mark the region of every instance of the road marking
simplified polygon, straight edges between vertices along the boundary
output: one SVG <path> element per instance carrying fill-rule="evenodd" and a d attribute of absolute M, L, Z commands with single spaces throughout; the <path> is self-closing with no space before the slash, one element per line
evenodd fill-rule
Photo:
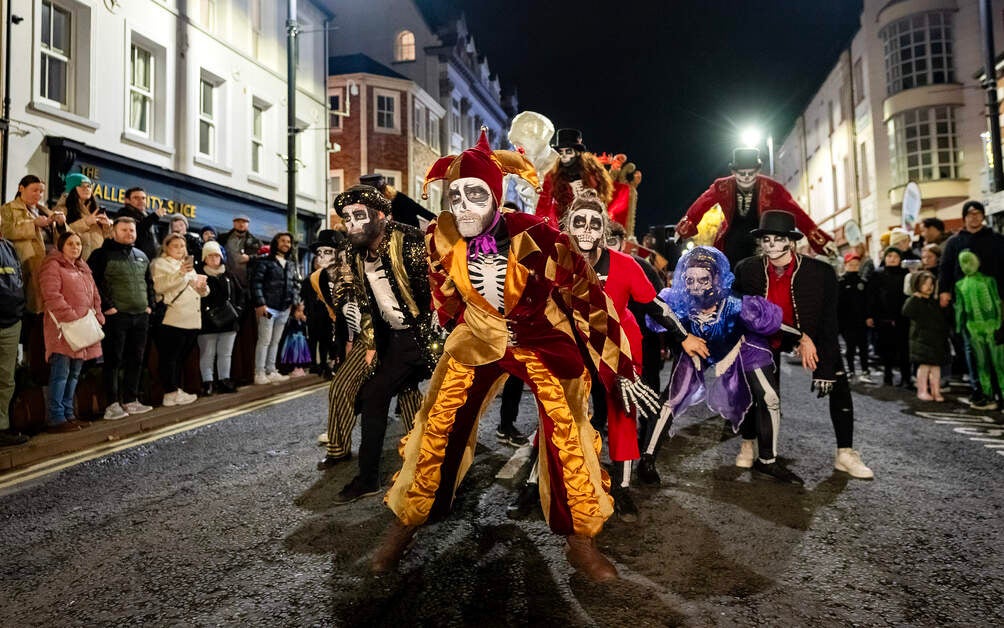
<path fill-rule="evenodd" d="M 104 456 L 215 423 L 273 405 L 302 397 L 329 386 L 326 381 L 308 387 L 246 403 L 236 407 L 218 411 L 201 418 L 167 426 L 119 440 L 104 442 L 87 449 L 43 461 L 5 475 L 0 480 L 0 491 L 62 470 Z"/>
<path fill-rule="evenodd" d="M 985 415 L 974 415 L 961 413 L 941 412 L 916 412 L 916 415 L 923 418 L 932 419 L 935 424 L 947 425 L 952 426 L 953 432 L 967 437 L 971 441 L 983 444 L 984 448 L 989 449 L 1004 457 L 1004 426 L 999 425 L 992 417 Z"/>

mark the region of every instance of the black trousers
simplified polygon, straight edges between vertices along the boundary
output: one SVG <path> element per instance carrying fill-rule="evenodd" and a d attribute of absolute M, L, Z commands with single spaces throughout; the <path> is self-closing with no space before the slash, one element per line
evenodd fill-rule
<path fill-rule="evenodd" d="M 391 331 L 388 346 L 394 348 L 381 355 L 376 371 L 360 388 L 357 405 L 362 415 L 359 457 L 359 476 L 362 483 L 377 487 L 380 483 L 380 462 L 387 425 L 391 399 L 408 386 L 417 384 L 426 369 L 423 352 L 414 338 L 412 330 Z"/>
<path fill-rule="evenodd" d="M 184 329 L 162 324 L 156 333 L 157 346 L 159 357 L 159 366 L 160 376 L 166 394 L 181 389 L 181 373 L 184 362 L 196 344 L 199 329 Z"/>
<path fill-rule="evenodd" d="M 756 439 L 758 443 L 758 458 L 764 462 L 773 462 L 776 456 L 777 440 L 780 424 L 780 402 L 778 380 L 778 370 L 775 365 L 744 372 L 750 388 L 753 399 L 753 404 L 745 417 L 740 429 L 743 438 L 749 440 Z"/>
<path fill-rule="evenodd" d="M 663 344 L 661 334 L 649 333 L 643 333 L 642 338 L 642 371 L 641 380 L 654 391 L 658 392 L 661 388 L 660 372 L 663 366 L 662 351 Z"/>
<path fill-rule="evenodd" d="M 842 357 L 837 357 L 841 362 L 838 366 L 835 382 L 833 388 L 828 396 L 831 422 L 834 429 L 838 448 L 851 448 L 853 444 L 853 436 L 854 414 L 850 384 L 842 363 Z M 776 348 L 773 352 L 774 365 L 777 372 L 777 390 L 780 395 L 780 350 Z"/>
<path fill-rule="evenodd" d="M 849 373 L 854 374 L 854 360 L 856 354 L 860 362 L 862 373 L 867 373 L 869 369 L 869 365 L 868 356 L 869 352 L 867 328 L 863 327 L 862 329 L 848 329 L 841 332 L 843 338 L 846 346 L 846 365 Z"/>
<path fill-rule="evenodd" d="M 514 427 L 518 415 L 519 405 L 524 388 L 524 384 L 523 380 L 517 377 L 510 376 L 505 383 L 501 395 L 500 419 L 499 430 L 509 427 Z"/>
<path fill-rule="evenodd" d="M 149 324 L 149 314 L 131 314 L 120 312 L 112 315 L 107 315 L 104 327 L 105 337 L 102 341 L 102 350 L 104 362 L 103 376 L 108 405 L 119 402 L 128 403 L 137 400 L 139 383 L 143 367 Z M 119 381 L 122 380 L 120 389 Z"/>

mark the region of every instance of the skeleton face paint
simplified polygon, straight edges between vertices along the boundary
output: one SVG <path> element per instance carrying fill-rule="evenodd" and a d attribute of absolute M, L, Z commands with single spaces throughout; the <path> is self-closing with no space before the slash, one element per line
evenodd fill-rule
<path fill-rule="evenodd" d="M 710 270 L 699 267 L 691 267 L 685 271 L 683 277 L 687 293 L 702 307 L 708 307 L 714 303 L 715 298 L 713 280 Z"/>
<path fill-rule="evenodd" d="M 479 178 L 471 177 L 462 177 L 450 183 L 448 194 L 451 212 L 455 215 L 459 232 L 465 238 L 473 238 L 485 232 L 491 224 L 496 211 L 495 201 L 488 184 Z"/>
<path fill-rule="evenodd" d="M 738 188 L 743 191 L 748 191 L 752 189 L 756 181 L 758 169 L 742 169 L 733 171 Z"/>
<path fill-rule="evenodd" d="M 561 164 L 566 166 L 570 164 L 579 156 L 579 152 L 573 148 L 562 148 L 558 150 L 559 159 Z"/>
<path fill-rule="evenodd" d="M 576 210 L 570 215 L 568 223 L 570 236 L 575 239 L 578 246 L 583 252 L 592 251 L 598 247 L 602 248 L 605 244 L 603 237 L 604 226 L 602 216 L 593 209 L 584 208 Z"/>
<path fill-rule="evenodd" d="M 760 237 L 759 241 L 762 249 L 769 259 L 773 260 L 777 260 L 783 257 L 790 252 L 791 239 L 787 236 L 774 234 L 769 234 Z"/>
<path fill-rule="evenodd" d="M 359 247 L 368 244 L 379 234 L 379 226 L 377 222 L 377 213 L 363 204 L 357 203 L 345 206 L 342 210 L 342 217 L 347 229 L 349 239 L 353 246 Z"/>
<path fill-rule="evenodd" d="M 322 268 L 327 266 L 333 262 L 335 258 L 335 249 L 331 247 L 323 246 L 317 248 L 315 255 L 315 263 L 317 268 Z"/>

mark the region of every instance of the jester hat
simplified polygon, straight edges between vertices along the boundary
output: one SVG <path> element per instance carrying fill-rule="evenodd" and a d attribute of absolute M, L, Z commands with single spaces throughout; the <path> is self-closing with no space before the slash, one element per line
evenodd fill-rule
<path fill-rule="evenodd" d="M 482 127 L 479 139 L 475 146 L 464 151 L 458 155 L 445 156 L 436 161 L 429 170 L 425 178 L 422 199 L 428 198 L 427 189 L 429 184 L 434 181 L 444 179 L 449 183 L 461 178 L 472 177 L 485 181 L 491 190 L 497 205 L 501 205 L 503 177 L 507 174 L 515 174 L 532 184 L 538 193 L 540 192 L 538 177 L 533 165 L 522 153 L 508 150 L 491 150 L 486 133 L 487 127 Z"/>

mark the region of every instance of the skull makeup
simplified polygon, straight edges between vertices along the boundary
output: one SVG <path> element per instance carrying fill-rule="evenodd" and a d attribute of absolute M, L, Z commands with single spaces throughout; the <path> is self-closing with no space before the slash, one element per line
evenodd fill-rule
<path fill-rule="evenodd" d="M 379 234 L 380 228 L 377 218 L 377 212 L 360 203 L 346 205 L 342 210 L 342 217 L 347 229 L 348 237 L 353 246 L 360 247 L 367 245 Z"/>
<path fill-rule="evenodd" d="M 788 236 L 775 234 L 767 234 L 758 238 L 759 243 L 764 254 L 771 260 L 779 260 L 791 252 L 791 240 Z"/>
<path fill-rule="evenodd" d="M 699 266 L 695 266 L 686 269 L 683 276 L 686 292 L 702 307 L 707 307 L 714 303 L 715 297 L 715 293 L 712 274 L 710 270 Z"/>
<path fill-rule="evenodd" d="M 335 261 L 336 250 L 334 248 L 326 246 L 319 246 L 314 253 L 315 257 L 315 268 L 323 268 Z"/>
<path fill-rule="evenodd" d="M 572 164 L 578 157 L 580 152 L 573 148 L 561 148 L 556 152 L 558 152 L 560 163 L 565 166 Z"/>
<path fill-rule="evenodd" d="M 474 177 L 460 177 L 449 184 L 448 197 L 451 211 L 455 216 L 459 232 L 465 238 L 473 238 L 484 233 L 491 225 L 496 212 L 496 204 L 491 191 L 487 183 L 481 179 Z"/>
<path fill-rule="evenodd" d="M 576 242 L 580 250 L 584 252 L 592 251 L 597 247 L 601 248 L 605 247 L 604 233 L 604 221 L 601 213 L 591 208 L 581 208 L 571 212 L 568 221 L 568 227 L 569 233 Z"/>
<path fill-rule="evenodd" d="M 759 169 L 751 168 L 743 168 L 745 169 L 733 170 L 733 171 L 737 186 L 740 190 L 746 192 L 752 189 L 756 182 L 756 179 Z"/>

